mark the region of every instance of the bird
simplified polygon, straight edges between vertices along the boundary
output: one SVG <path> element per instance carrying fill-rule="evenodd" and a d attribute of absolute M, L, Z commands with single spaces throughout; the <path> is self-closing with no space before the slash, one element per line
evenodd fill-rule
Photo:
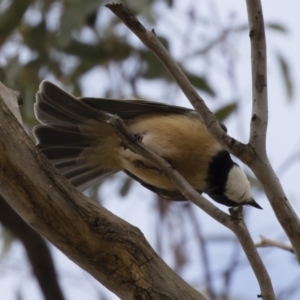
<path fill-rule="evenodd" d="M 106 178 L 114 174 L 122 171 L 148 189 L 166 200 L 183 201 L 187 200 L 169 178 L 143 157 L 126 148 L 111 125 L 107 123 L 107 118 L 116 115 L 123 120 L 131 132 L 136 136 L 149 148 L 165 160 L 182 175 L 197 192 L 207 194 L 212 200 L 229 207 L 249 205 L 262 210 L 261 206 L 252 197 L 250 184 L 245 174 L 239 165 L 233 161 L 228 151 L 223 148 L 209 132 L 196 111 L 192 109 L 152 101 L 140 100 L 124 100 L 86 97 L 76 98 L 51 82 L 44 80 L 40 85 L 37 93 L 34 108 L 36 118 L 41 124 L 34 127 L 33 132 L 37 142 L 37 146 L 50 161 L 78 190 L 82 191 L 101 182 Z M 226 131 L 226 127 L 222 124 L 222 128 Z"/>

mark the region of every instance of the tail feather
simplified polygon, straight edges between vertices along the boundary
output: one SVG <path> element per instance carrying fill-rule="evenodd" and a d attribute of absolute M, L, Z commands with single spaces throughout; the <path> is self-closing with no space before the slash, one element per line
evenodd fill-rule
<path fill-rule="evenodd" d="M 55 127 L 61 125 L 71 124 L 75 125 L 77 124 L 79 120 L 68 114 L 57 109 L 53 106 L 46 102 L 45 101 L 45 97 L 44 100 L 40 93 L 36 93 L 36 102 L 34 106 L 34 109 L 36 117 L 41 123 L 49 126 L 53 126 Z"/>
<path fill-rule="evenodd" d="M 37 97 L 41 97 L 41 100 L 46 102 L 60 112 L 72 117 L 80 121 L 84 121 L 90 119 L 92 119 L 104 121 L 108 119 L 108 117 L 105 113 L 95 110 L 95 109 L 69 94 L 48 81 L 43 81 L 40 87 L 40 92 L 37 93 Z"/>
<path fill-rule="evenodd" d="M 60 172 L 76 187 L 80 190 L 84 190 L 91 186 L 100 182 L 107 177 L 119 171 L 120 170 L 113 170 L 101 167 L 101 165 L 92 165 L 82 154 L 88 148 L 93 147 L 95 142 L 94 137 L 82 132 L 79 127 L 89 120 L 95 120 L 101 123 L 105 122 L 109 116 L 104 113 L 93 108 L 62 90 L 49 82 L 43 81 L 40 87 L 40 91 L 36 94 L 35 113 L 36 117 L 43 125 L 36 126 L 33 131 L 38 143 L 38 147 Z"/>
<path fill-rule="evenodd" d="M 96 168 L 92 168 L 84 164 L 80 164 L 78 165 L 73 165 L 72 168 L 69 168 L 68 171 L 64 172 L 64 176 L 68 179 L 76 178 L 77 177 L 81 175 L 81 174 L 85 174 L 95 169 Z"/>
<path fill-rule="evenodd" d="M 81 153 L 85 148 L 81 147 L 75 147 L 77 146 L 72 147 L 68 146 L 60 146 L 46 147 L 40 146 L 38 143 L 38 146 L 40 149 L 45 155 L 52 163 L 55 163 L 67 161 L 71 159 L 74 159 L 78 158 Z"/>
<path fill-rule="evenodd" d="M 83 136 L 78 129 L 78 127 L 73 126 L 65 127 L 61 126 L 57 128 L 48 127 L 46 126 L 38 126 L 34 128 L 34 134 L 39 144 L 40 145 L 45 147 L 50 146 L 72 146 L 84 148 L 90 145 L 90 142 L 87 137 Z"/>
<path fill-rule="evenodd" d="M 75 168 L 80 166 L 80 163 L 78 162 L 78 158 L 74 158 L 76 159 L 71 159 L 55 162 L 53 162 L 53 165 L 63 174 L 64 174 Z"/>
<path fill-rule="evenodd" d="M 88 188 L 96 184 L 101 182 L 106 178 L 117 172 L 115 171 L 107 170 L 103 170 L 96 168 L 95 168 L 86 172 L 74 177 L 70 178 L 68 178 L 71 183 L 81 191 L 83 191 Z"/>

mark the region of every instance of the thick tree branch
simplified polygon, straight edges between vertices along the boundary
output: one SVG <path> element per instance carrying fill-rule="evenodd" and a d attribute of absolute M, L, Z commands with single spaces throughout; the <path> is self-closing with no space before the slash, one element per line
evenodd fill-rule
<path fill-rule="evenodd" d="M 162 261 L 153 250 L 139 230 L 117 217 L 87 198 L 73 187 L 48 161 L 37 149 L 2 100 L 4 87 L 0 86 L 0 194 L 22 217 L 27 223 L 44 236 L 72 260 L 88 272 L 122 299 L 204 299 L 206 298 L 189 286 Z"/>
<path fill-rule="evenodd" d="M 253 110 L 251 124 L 251 132 L 249 144 L 254 149 L 257 154 L 257 158 L 249 166 L 260 181 L 263 187 L 277 218 L 285 231 L 290 241 L 297 256 L 298 261 L 300 264 L 300 222 L 299 218 L 291 206 L 279 181 L 270 163 L 266 153 L 266 135 L 268 120 L 267 74 L 267 66 L 266 39 L 265 35 L 263 13 L 260 0 L 246 0 L 248 14 L 250 33 L 252 65 L 252 84 Z"/>
<path fill-rule="evenodd" d="M 259 154 L 266 155 L 266 138 L 268 119 L 268 107 L 267 84 L 267 63 L 266 40 L 265 34 L 263 14 L 260 0 L 246 0 L 250 33 L 249 33 L 251 44 L 252 77 L 252 93 L 253 101 L 252 99 L 253 108 L 251 124 L 251 131 L 249 144 L 253 146 Z"/>
<path fill-rule="evenodd" d="M 31 264 L 34 274 L 36 277 L 45 299 L 48 300 L 65 300 L 57 279 L 57 275 L 54 266 L 52 257 L 49 249 L 44 239 L 28 225 L 24 222 L 18 214 L 8 205 L 4 199 L 0 195 L 0 223 L 13 233 L 15 237 L 21 241 L 27 253 L 28 258 Z"/>
<path fill-rule="evenodd" d="M 172 58 L 156 36 L 154 30 L 148 32 L 144 27 L 130 11 L 120 3 L 111 3 L 106 5 L 109 9 L 119 17 L 124 23 L 159 59 L 176 81 L 199 114 L 200 118 L 204 121 L 208 129 L 220 144 L 250 167 L 261 183 L 278 219 L 290 240 L 296 253 L 299 263 L 300 261 L 300 221 L 287 199 L 275 173 L 270 164 L 265 152 L 265 140 L 262 145 L 262 148 L 258 141 L 266 137 L 267 113 L 267 103 L 262 102 L 255 107 L 255 114 L 259 109 L 263 109 L 262 113 L 257 114 L 261 119 L 252 118 L 252 136 L 255 130 L 256 137 L 249 140 L 253 141 L 256 140 L 255 144 L 243 144 L 228 135 L 221 129 L 212 112 L 208 109 L 203 100 L 198 94 L 177 64 Z M 257 61 L 255 59 L 256 69 L 259 75 L 264 75 L 264 78 L 255 76 L 254 89 L 257 91 L 255 95 L 261 94 L 260 101 L 267 101 L 266 84 L 266 76 L 263 72 L 265 67 L 259 68 Z M 263 24 L 263 19 L 257 20 L 262 17 L 262 12 L 260 9 L 258 14 L 249 18 L 256 21 L 260 28 L 253 27 L 254 32 L 264 33 Z M 248 0 L 248 12 L 255 12 L 260 4 L 258 0 Z M 256 131 L 262 129 L 262 133 L 259 138 Z M 260 42 L 258 47 L 263 47 L 264 42 Z M 261 59 L 266 60 L 266 56 L 262 55 Z M 265 39 L 264 35 L 258 38 Z M 187 197 L 190 200 L 195 203 L 191 198 Z M 251 9 L 252 3 L 254 8 Z M 260 146 L 256 148 L 258 143 Z M 259 50 L 257 56 L 259 57 Z"/>
<path fill-rule="evenodd" d="M 162 297 L 166 299 L 178 299 L 189 295 L 190 299 L 204 299 L 204 297 L 192 289 L 167 267 L 165 263 L 157 256 L 139 231 L 102 208 L 79 193 L 50 165 L 46 159 L 34 146 L 0 98 L 0 195 L 6 199 L 9 203 L 28 223 L 60 249 L 71 259 L 123 299 L 133 299 L 135 295 L 143 295 L 148 299 L 157 299 Z M 257 253 L 250 236 L 242 220 L 236 220 L 219 210 L 190 187 L 176 171 L 154 153 L 146 154 L 147 150 L 141 142 L 131 143 L 136 139 L 131 133 L 123 132 L 124 123 L 117 117 L 111 119 L 111 125 L 115 127 L 121 135 L 124 143 L 131 149 L 145 156 L 176 183 L 187 198 L 193 199 L 196 203 L 220 222 L 236 233 L 244 249 L 250 263 L 258 279 L 264 299 L 273 299 L 273 292 L 271 283 L 265 268 Z M 1 91 L 4 87 L 0 86 L 0 96 L 4 95 Z M 117 120 L 116 124 L 112 123 Z"/>

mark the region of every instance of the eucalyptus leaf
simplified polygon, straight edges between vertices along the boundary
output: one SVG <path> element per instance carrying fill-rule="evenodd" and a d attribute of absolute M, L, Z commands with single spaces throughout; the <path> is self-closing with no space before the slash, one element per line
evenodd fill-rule
<path fill-rule="evenodd" d="M 144 62 L 144 69 L 141 75 L 143 78 L 148 79 L 165 79 L 169 81 L 171 80 L 171 77 L 167 70 L 163 67 L 161 63 L 153 53 L 149 51 L 140 51 L 140 57 L 143 64 Z"/>
<path fill-rule="evenodd" d="M 215 92 L 211 86 L 209 84 L 205 76 L 202 76 L 194 74 L 185 70 L 184 69 L 185 74 L 191 83 L 194 87 L 207 93 L 212 96 L 215 96 Z"/>
<path fill-rule="evenodd" d="M 8 253 L 11 248 L 12 245 L 15 240 L 15 238 L 13 234 L 8 230 L 4 227 L 2 227 L 1 234 L 2 248 L 0 252 L 0 256 L 3 256 Z"/>
<path fill-rule="evenodd" d="M 60 29 L 59 34 L 57 40 L 61 47 L 65 47 L 71 42 L 72 36 L 73 31 L 79 31 L 82 27 L 86 25 L 87 20 L 92 13 L 95 13 L 100 5 L 101 5 L 102 1 L 98 0 L 91 0 L 87 1 L 77 0 L 65 0 L 64 3 L 64 7 L 63 11 L 61 15 L 60 24 Z"/>
<path fill-rule="evenodd" d="M 266 27 L 275 31 L 282 33 L 288 33 L 288 31 L 284 25 L 278 23 L 274 23 L 268 22 L 270 23 L 266 23 Z"/>
<path fill-rule="evenodd" d="M 33 1 L 34 0 L 12 0 L 10 4 L 7 9 L 0 14 L 0 36 L 9 34 L 9 33 L 17 27 L 26 11 Z"/>
<path fill-rule="evenodd" d="M 235 111 L 236 111 L 237 107 L 237 103 L 236 102 L 232 102 L 232 103 L 227 104 L 224 106 L 220 108 L 214 113 L 216 117 L 219 121 L 223 121 L 227 118 Z"/>
<path fill-rule="evenodd" d="M 72 55 L 78 56 L 78 58 L 83 59 L 87 61 L 93 61 L 94 64 L 104 63 L 111 59 L 116 61 L 125 59 L 130 56 L 133 50 L 131 46 L 127 43 L 126 43 L 121 40 L 112 37 L 112 38 L 107 39 L 96 44 L 90 44 L 82 42 L 72 38 L 69 43 L 66 47 L 62 49 L 65 52 Z"/>
<path fill-rule="evenodd" d="M 125 197 L 128 193 L 132 185 L 133 181 L 130 177 L 127 177 L 123 182 L 123 183 L 120 190 L 120 195 L 123 197 Z"/>
<path fill-rule="evenodd" d="M 286 59 L 280 54 L 277 55 L 280 69 L 282 76 L 284 86 L 288 100 L 292 100 L 294 91 L 294 88 L 290 72 L 290 68 L 288 63 Z"/>
<path fill-rule="evenodd" d="M 33 27 L 29 26 L 26 27 L 22 32 L 25 44 L 33 50 L 36 50 L 40 52 L 43 51 L 44 53 L 47 46 L 47 39 L 46 41 L 47 33 L 46 24 L 44 18 L 40 23 Z"/>

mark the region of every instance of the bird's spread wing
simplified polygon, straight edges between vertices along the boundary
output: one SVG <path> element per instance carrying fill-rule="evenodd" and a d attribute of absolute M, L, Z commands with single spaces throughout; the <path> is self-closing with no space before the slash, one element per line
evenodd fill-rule
<path fill-rule="evenodd" d="M 105 115 L 95 110 L 91 107 L 65 92 L 50 82 L 45 81 L 41 84 L 40 91 L 36 94 L 35 113 L 36 117 L 43 125 L 36 126 L 33 131 L 38 143 L 38 147 L 61 173 L 75 186 L 80 190 L 84 190 L 91 186 L 100 182 L 105 178 L 117 172 L 116 171 L 98 166 L 91 166 L 84 160 L 80 158 L 85 149 L 92 146 L 92 141 L 82 134 L 78 124 L 89 119 L 96 119 L 100 121 L 105 119 Z"/>
<path fill-rule="evenodd" d="M 99 98 L 78 98 L 82 101 L 88 105 L 93 108 L 110 114 L 117 115 L 122 119 L 126 120 L 137 117 L 144 114 L 184 114 L 194 112 L 193 110 L 186 108 L 178 106 L 168 105 L 163 103 L 143 100 L 122 100 Z"/>
<path fill-rule="evenodd" d="M 113 115 L 117 115 L 124 120 L 132 119 L 141 115 L 148 114 L 178 114 L 197 115 L 195 110 L 183 107 L 166 104 L 158 102 L 142 100 L 123 100 L 100 98 L 87 97 L 83 97 L 78 99 L 93 108 Z M 223 123 L 219 121 L 220 125 L 225 132 L 227 132 L 227 128 Z"/>
<path fill-rule="evenodd" d="M 106 122 L 109 115 L 116 115 L 128 122 L 136 117 L 147 114 L 158 114 L 162 115 L 169 114 L 175 114 L 186 115 L 195 117 L 198 114 L 193 110 L 182 107 L 169 105 L 161 103 L 142 100 L 123 100 L 92 98 L 76 98 L 62 90 L 50 82 L 44 81 L 41 85 L 36 97 L 35 112 L 37 118 L 43 125 L 35 127 L 34 134 L 38 142 L 38 146 L 49 159 L 62 173 L 73 184 L 81 190 L 83 190 L 101 181 L 105 178 L 121 170 L 115 167 L 105 167 L 100 164 L 96 166 L 90 165 L 86 160 L 82 159 L 82 153 L 95 146 L 95 141 L 82 130 L 82 124 L 89 120 L 93 120 L 97 121 L 98 126 L 108 126 Z M 126 173 L 139 182 L 148 189 L 158 194 L 163 198 L 173 200 L 186 200 L 179 190 L 172 191 L 155 187 L 142 181 L 131 173 L 127 171 Z"/>

